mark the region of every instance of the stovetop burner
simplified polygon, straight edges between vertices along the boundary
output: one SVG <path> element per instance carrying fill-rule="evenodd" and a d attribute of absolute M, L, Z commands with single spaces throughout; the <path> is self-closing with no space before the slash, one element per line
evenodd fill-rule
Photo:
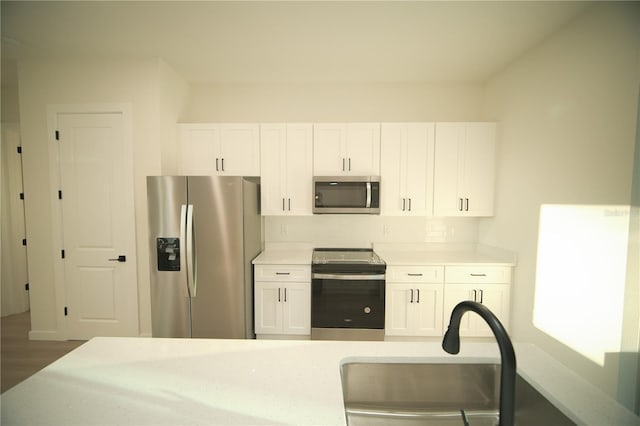
<path fill-rule="evenodd" d="M 334 263 L 343 264 L 348 263 L 381 264 L 385 264 L 383 260 L 371 249 L 345 248 L 319 248 L 314 250 L 313 254 L 312 263 L 317 264 L 327 264 Z"/>
<path fill-rule="evenodd" d="M 386 270 L 386 263 L 371 249 L 353 248 L 317 248 L 313 250 L 312 263 L 312 271 L 351 271 L 355 272 L 375 270 Z"/>

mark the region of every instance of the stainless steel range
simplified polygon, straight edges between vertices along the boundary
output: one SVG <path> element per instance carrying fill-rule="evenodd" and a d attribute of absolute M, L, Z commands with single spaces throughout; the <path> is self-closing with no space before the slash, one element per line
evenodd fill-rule
<path fill-rule="evenodd" d="M 353 248 L 323 248 L 314 250 L 312 259 L 311 338 L 329 340 L 383 340 L 384 334 L 385 290 L 385 278 L 386 264 L 373 250 Z"/>

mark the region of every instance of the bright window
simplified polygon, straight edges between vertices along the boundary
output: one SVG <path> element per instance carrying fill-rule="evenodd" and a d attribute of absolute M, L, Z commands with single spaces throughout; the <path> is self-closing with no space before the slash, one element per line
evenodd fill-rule
<path fill-rule="evenodd" d="M 620 352 L 626 274 L 629 225 L 629 206 L 542 205 L 540 215 L 534 313 L 534 325 L 541 330 L 602 366 L 606 352 Z"/>

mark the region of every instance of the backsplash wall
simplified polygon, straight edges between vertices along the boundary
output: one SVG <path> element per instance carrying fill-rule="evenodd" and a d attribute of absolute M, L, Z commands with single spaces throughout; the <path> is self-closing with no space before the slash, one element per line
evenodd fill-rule
<path fill-rule="evenodd" d="M 265 243 L 300 242 L 308 242 L 318 246 L 331 246 L 370 247 L 375 242 L 402 243 L 463 243 L 476 244 L 479 218 L 390 217 L 374 215 L 314 215 L 312 216 L 273 216 L 265 217 Z"/>

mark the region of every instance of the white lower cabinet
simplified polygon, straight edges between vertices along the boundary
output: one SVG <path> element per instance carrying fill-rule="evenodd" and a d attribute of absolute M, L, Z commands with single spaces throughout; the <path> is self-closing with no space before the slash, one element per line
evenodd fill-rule
<path fill-rule="evenodd" d="M 257 336 L 264 335 L 310 335 L 311 297 L 310 266 L 304 265 L 285 266 L 271 265 L 255 265 L 254 306 L 255 332 Z"/>
<path fill-rule="evenodd" d="M 387 271 L 385 310 L 385 336 L 442 336 L 443 285 L 443 267 L 422 267 L 418 266 L 398 267 L 388 266 Z"/>
<path fill-rule="evenodd" d="M 462 301 L 469 300 L 481 303 L 491 310 L 507 329 L 509 321 L 510 285 L 511 267 L 483 267 L 445 267 L 444 307 L 444 330 L 448 325 L 451 313 L 457 304 Z M 460 335 L 476 337 L 493 336 L 492 332 L 484 320 L 474 312 L 468 312 L 463 315 L 460 327 Z"/>
<path fill-rule="evenodd" d="M 426 337 L 441 337 L 448 327 L 451 313 L 458 303 L 465 300 L 477 301 L 485 305 L 495 314 L 505 327 L 508 327 L 509 317 L 511 266 L 398 266 L 388 265 L 386 275 L 385 328 L 385 336 Z M 482 318 L 473 312 L 468 312 L 463 315 L 460 327 L 460 335 L 471 337 L 486 337 L 494 335 Z"/>

